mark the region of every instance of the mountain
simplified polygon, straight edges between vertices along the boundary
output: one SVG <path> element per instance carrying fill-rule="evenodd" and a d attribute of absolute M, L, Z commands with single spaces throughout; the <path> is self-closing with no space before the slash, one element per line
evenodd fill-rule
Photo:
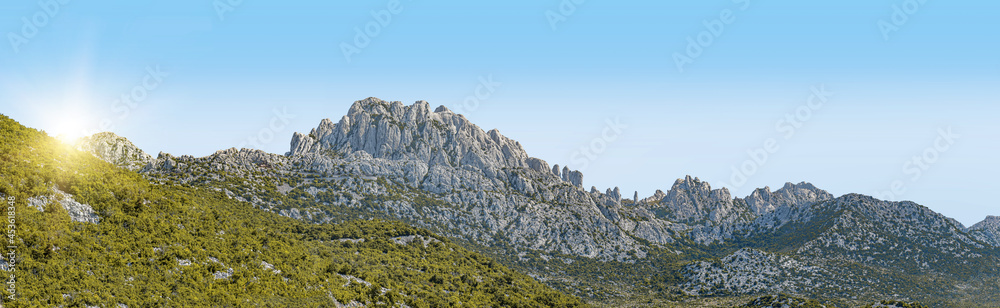
<path fill-rule="evenodd" d="M 435 232 L 467 248 L 489 256 L 559 290 L 587 298 L 591 303 L 615 306 L 637 304 L 672 305 L 706 297 L 737 296 L 784 293 L 861 305 L 884 300 L 920 301 L 938 306 L 985 306 L 1000 304 L 997 263 L 1000 259 L 996 218 L 969 228 L 913 202 L 886 202 L 855 193 L 837 197 L 808 183 L 788 184 L 773 192 L 767 186 L 741 198 L 690 175 L 676 180 L 669 189 L 644 198 L 622 198 L 621 188 L 584 189 L 582 173 L 527 155 L 522 146 L 494 129 L 486 131 L 442 106 L 433 110 L 423 100 L 410 105 L 370 98 L 355 102 L 337 123 L 326 118 L 307 134 L 295 132 L 285 155 L 242 149 L 221 150 L 207 157 L 173 156 L 162 152 L 140 171 L 152 183 L 189 185 L 211 190 L 261 210 L 316 224 L 342 223 L 360 219 L 396 220 Z M 115 163 L 123 158 L 114 156 L 101 158 Z"/>
<path fill-rule="evenodd" d="M 312 224 L 256 209 L 250 204 L 193 183 L 150 181 L 150 173 L 138 173 L 133 170 L 177 175 L 186 167 L 164 153 L 154 160 L 120 137 L 105 133 L 86 140 L 79 147 L 93 151 L 92 156 L 0 114 L 0 196 L 8 205 L 7 250 L 0 259 L 0 268 L 9 274 L 0 307 L 457 307 L 573 307 L 586 305 L 578 298 L 565 295 L 480 253 L 469 251 L 444 236 L 397 222 L 378 220 L 357 220 L 336 224 Z M 268 166 L 256 160 L 262 155 L 251 150 L 216 153 L 226 161 L 207 165 L 222 168 L 211 176 L 237 175 L 244 181 L 256 176 L 251 170 Z M 121 165 L 116 167 L 94 156 Z"/>

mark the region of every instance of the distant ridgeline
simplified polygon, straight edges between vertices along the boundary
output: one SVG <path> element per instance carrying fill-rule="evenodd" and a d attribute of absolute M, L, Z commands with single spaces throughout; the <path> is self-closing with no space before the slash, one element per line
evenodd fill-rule
<path fill-rule="evenodd" d="M 201 212 L 213 210 L 223 222 L 244 216 L 273 221 L 273 225 L 251 224 L 247 230 L 283 234 L 292 243 L 307 246 L 304 264 L 314 264 L 310 257 L 339 263 L 354 262 L 337 253 L 323 254 L 330 240 L 310 235 L 316 228 L 342 228 L 343 224 L 405 224 L 433 232 L 442 245 L 461 246 L 532 277 L 517 281 L 533 285 L 517 298 L 531 303 L 577 302 L 542 288 L 536 281 L 597 305 L 711 305 L 719 300 L 734 305 L 768 301 L 805 302 L 838 307 L 920 302 L 935 307 L 994 307 L 1000 305 L 1000 219 L 992 217 L 970 228 L 913 202 L 889 202 L 858 194 L 835 196 L 808 183 L 788 184 L 774 191 L 765 186 L 742 199 L 691 176 L 676 180 L 669 189 L 644 198 L 624 198 L 620 188 L 584 189 L 582 173 L 529 156 L 517 141 L 507 138 L 495 129 L 486 131 L 442 106 L 432 111 L 426 101 L 408 105 L 371 98 L 356 102 L 337 123 L 326 118 L 308 133 L 295 133 L 284 156 L 251 149 L 226 149 L 205 157 L 148 155 L 123 138 L 105 132 L 84 140 L 75 146 L 123 168 L 113 169 L 73 154 L 51 157 L 55 164 L 27 164 L 18 168 L 53 173 L 39 182 L 7 180 L 35 190 L 25 196 L 59 195 L 52 186 L 73 197 L 74 202 L 92 205 L 100 223 L 73 225 L 99 226 L 132 208 L 157 208 L 151 221 L 177 233 L 201 235 L 205 245 L 233 246 L 231 231 L 180 228 L 190 221 L 166 214 L 182 210 L 196 221 L 213 218 Z M 126 264 L 186 248 L 189 254 L 172 256 L 177 260 L 191 260 L 191 266 L 207 267 L 205 280 L 217 284 L 214 274 L 234 269 L 227 282 L 240 275 L 242 269 L 263 271 L 262 260 L 288 274 L 292 270 L 257 255 L 275 254 L 274 249 L 257 249 L 255 254 L 228 261 L 189 246 L 159 242 L 134 245 L 160 248 L 154 254 L 121 261 Z M 441 284 L 416 282 L 436 274 L 407 264 L 383 261 L 421 274 L 413 283 L 380 285 L 403 298 L 424 298 L 404 288 L 418 286 L 446 299 L 473 294 L 490 294 L 492 300 L 513 298 L 511 294 L 454 292 Z M 113 185 L 120 182 L 82 180 L 100 174 L 113 174 L 128 179 L 129 193 L 73 188 L 82 185 Z M 344 285 L 343 276 L 353 275 L 334 270 L 332 278 L 306 278 L 310 285 Z M 378 303 L 376 297 L 351 297 L 329 290 L 339 302 Z M 105 168 L 103 173 L 70 170 L 65 164 L 79 165 L 86 160 L 88 168 Z M 448 275 L 473 288 L 485 283 L 470 276 Z M 184 280 L 189 266 L 167 267 L 167 273 Z M 336 242 L 345 247 L 382 243 L 371 238 L 362 242 Z M 122 213 L 107 210 L 99 201 L 123 204 Z M 132 193 L 175 194 L 179 197 L 128 197 Z M 395 243 L 393 237 L 414 235 L 417 231 L 385 235 L 384 243 Z M 422 248 L 414 242 L 389 247 Z M 170 207 L 160 200 L 192 205 Z M 14 148 L 11 153 L 45 154 Z M 263 273 L 245 273 L 263 282 Z M 275 240 L 272 235 L 257 235 L 264 239 Z M 78 180 L 62 184 L 61 178 Z"/>

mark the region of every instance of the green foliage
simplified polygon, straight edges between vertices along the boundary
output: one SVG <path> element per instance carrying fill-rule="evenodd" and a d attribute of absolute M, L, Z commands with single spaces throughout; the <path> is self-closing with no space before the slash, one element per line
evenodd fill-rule
<path fill-rule="evenodd" d="M 783 294 L 777 295 L 769 295 L 756 298 L 746 304 L 739 307 L 742 308 L 789 307 L 802 308 L 813 308 L 832 307 L 823 304 L 815 300 L 799 298 Z"/>
<path fill-rule="evenodd" d="M 0 194 L 14 198 L 16 211 L 17 292 L 15 301 L 4 291 L 4 307 L 63 306 L 67 307 L 127 305 L 131 307 L 328 307 L 335 301 L 342 303 L 357 302 L 368 306 L 457 307 L 568 307 L 585 305 L 578 299 L 558 292 L 491 259 L 464 249 L 440 236 L 396 222 L 373 220 L 353 221 L 340 224 L 310 224 L 252 208 L 250 204 L 233 201 L 222 192 L 187 185 L 153 184 L 138 174 L 118 168 L 62 144 L 41 132 L 26 128 L 0 114 Z M 76 201 L 90 205 L 101 218 L 98 224 L 73 222 L 65 209 L 54 202 L 45 206 L 43 211 L 27 206 L 28 198 L 52 194 L 52 187 L 72 194 Z M 417 240 L 403 245 L 392 239 L 401 236 L 419 236 Z M 236 191 L 240 181 L 226 178 Z"/>
<path fill-rule="evenodd" d="M 881 301 L 879 305 L 867 305 L 863 308 L 880 307 L 884 307 L 907 308 L 927 308 L 929 307 L 919 303 L 906 302 L 894 300 L 887 301 Z"/>

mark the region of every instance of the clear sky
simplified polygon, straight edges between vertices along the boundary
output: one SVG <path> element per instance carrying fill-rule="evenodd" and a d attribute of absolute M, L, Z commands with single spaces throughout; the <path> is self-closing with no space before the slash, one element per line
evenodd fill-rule
<path fill-rule="evenodd" d="M 1000 212 L 997 200 L 1000 98 L 1000 2 L 962 0 L 728 1 L 598 1 L 594 0 L 494 1 L 279 1 L 245 0 L 111 1 L 43 0 L 2 2 L 0 14 L 0 111 L 24 124 L 69 137 L 104 128 L 126 137 L 151 154 L 164 152 L 202 156 L 223 148 L 246 146 L 284 154 L 293 132 L 306 132 L 325 118 L 339 119 L 354 101 L 372 96 L 411 104 L 420 99 L 461 112 L 484 129 L 496 128 L 524 145 L 530 155 L 583 171 L 585 187 L 620 187 L 625 195 L 647 196 L 689 174 L 744 196 L 756 188 L 806 180 L 836 195 L 855 192 L 896 200 L 913 200 L 969 225 Z"/>

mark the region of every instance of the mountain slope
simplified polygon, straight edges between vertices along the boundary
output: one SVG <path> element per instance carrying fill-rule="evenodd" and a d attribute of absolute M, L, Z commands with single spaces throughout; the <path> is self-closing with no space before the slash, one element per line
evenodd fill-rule
<path fill-rule="evenodd" d="M 889 299 L 929 301 L 946 307 L 998 301 L 995 264 L 1000 256 L 988 224 L 968 230 L 956 222 L 911 202 L 886 202 L 859 195 L 834 196 L 808 183 L 786 184 L 776 191 L 760 188 L 745 198 L 733 197 L 726 188 L 713 189 L 710 184 L 690 176 L 676 180 L 669 190 L 639 200 L 622 198 L 619 188 L 583 190 L 581 173 L 528 156 L 517 142 L 504 137 L 496 130 L 485 131 L 443 107 L 432 112 L 425 101 L 408 106 L 371 98 L 354 103 L 346 116 L 336 123 L 326 119 L 308 134 L 295 134 L 286 156 L 231 148 L 206 157 L 159 155 L 142 174 L 157 183 L 178 182 L 220 192 L 231 199 L 250 202 L 259 209 L 310 222 L 342 222 L 362 218 L 397 220 L 432 230 L 468 248 L 487 254 L 556 288 L 604 303 L 676 302 L 692 296 L 786 292 L 817 298 L 857 300 L 856 304 Z"/>
<path fill-rule="evenodd" d="M 0 264 L 16 276 L 16 294 L 5 291 L 3 305 L 12 307 L 31 306 L 171 307 L 218 306 L 319 307 L 351 305 L 425 307 L 432 306 L 582 306 L 580 300 L 559 293 L 480 254 L 463 249 L 446 238 L 396 222 L 356 221 L 336 225 L 307 223 L 254 209 L 250 204 L 233 200 L 222 193 L 172 181 L 157 185 L 136 173 L 114 166 L 0 115 L 0 195 L 14 207 L 16 215 L 16 233 L 11 239 L 17 259 L 4 258 Z M 70 211 L 85 207 L 99 217 L 94 220 L 71 219 Z M 136 151 L 116 151 L 131 156 Z"/>

